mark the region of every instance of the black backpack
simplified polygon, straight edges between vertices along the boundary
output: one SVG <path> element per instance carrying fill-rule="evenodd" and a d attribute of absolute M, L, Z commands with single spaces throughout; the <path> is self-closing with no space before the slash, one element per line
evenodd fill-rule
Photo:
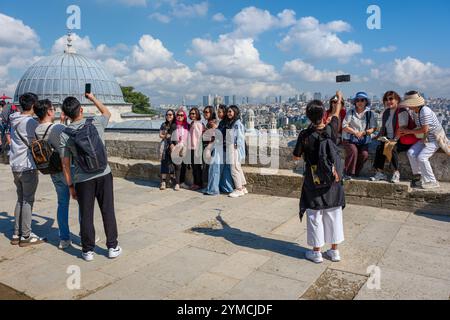
<path fill-rule="evenodd" d="M 315 188 L 328 188 L 336 182 L 335 172 L 337 174 L 341 182 L 343 175 L 343 163 L 339 149 L 331 137 L 329 133 L 325 131 L 320 133 L 315 131 L 311 134 L 317 142 L 318 150 L 318 161 L 316 165 L 312 165 L 309 159 L 305 159 L 311 171 L 312 182 Z"/>
<path fill-rule="evenodd" d="M 83 126 L 76 130 L 68 127 L 64 131 L 74 142 L 77 153 L 75 160 L 81 169 L 86 173 L 90 173 L 94 174 L 103 172 L 106 168 L 108 164 L 106 148 L 101 139 L 97 129 L 93 123 L 93 119 L 87 119 Z"/>

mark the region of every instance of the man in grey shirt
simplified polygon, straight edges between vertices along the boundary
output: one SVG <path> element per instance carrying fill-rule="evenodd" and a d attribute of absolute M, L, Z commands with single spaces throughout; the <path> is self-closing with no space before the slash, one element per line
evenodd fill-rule
<path fill-rule="evenodd" d="M 64 100 L 62 107 L 62 111 L 72 122 L 62 134 L 60 143 L 63 160 L 63 165 L 64 175 L 68 185 L 71 196 L 78 201 L 80 212 L 80 223 L 82 250 L 82 256 L 85 261 L 92 261 L 94 258 L 95 238 L 94 217 L 94 209 L 95 199 L 97 199 L 102 215 L 103 222 L 107 239 L 108 254 L 109 258 L 116 258 L 121 254 L 122 250 L 118 244 L 118 234 L 114 208 L 113 179 L 109 165 L 100 173 L 91 173 L 85 172 L 79 163 L 80 157 L 73 136 L 69 136 L 67 129 L 75 131 L 82 130 L 87 123 L 80 103 L 75 97 L 69 97 Z M 98 134 L 104 143 L 104 131 L 109 121 L 111 114 L 107 107 L 97 100 L 93 94 L 89 93 L 85 96 L 93 102 L 102 115 L 93 118 L 92 123 L 96 129 L 91 131 L 91 134 Z M 74 170 L 73 181 L 71 174 L 71 164 L 74 164 Z"/>
<path fill-rule="evenodd" d="M 38 101 L 38 97 L 32 93 L 25 93 L 19 99 L 21 107 L 23 111 L 11 114 L 9 118 L 11 125 L 11 141 L 10 164 L 13 174 L 18 198 L 15 210 L 15 224 L 14 233 L 11 242 L 12 245 L 18 245 L 22 247 L 40 244 L 46 240 L 39 237 L 31 232 L 32 217 L 32 213 L 38 181 L 38 173 L 29 147 L 35 137 L 35 130 L 38 124 L 33 118 L 33 107 Z"/>

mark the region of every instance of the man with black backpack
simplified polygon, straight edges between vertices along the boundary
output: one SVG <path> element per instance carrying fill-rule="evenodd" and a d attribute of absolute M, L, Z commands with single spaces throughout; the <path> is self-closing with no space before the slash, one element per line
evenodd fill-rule
<path fill-rule="evenodd" d="M 17 245 L 24 247 L 43 243 L 45 239 L 37 236 L 31 231 L 32 219 L 32 213 L 38 182 L 38 173 L 30 148 L 31 144 L 35 137 L 35 130 L 38 124 L 33 118 L 33 107 L 38 103 L 38 97 L 32 93 L 26 93 L 18 98 L 23 112 L 12 113 L 9 117 L 11 128 L 11 146 L 9 162 L 13 173 L 18 198 L 15 210 L 15 224 L 14 233 L 11 240 L 11 245 Z"/>
<path fill-rule="evenodd" d="M 114 206 L 113 179 L 111 170 L 108 164 L 106 150 L 103 136 L 111 115 L 110 111 L 91 93 L 87 93 L 86 97 L 95 104 L 101 115 L 85 120 L 80 102 L 74 97 L 67 97 L 62 104 L 62 111 L 73 122 L 61 133 L 61 150 L 63 157 L 63 172 L 72 198 L 77 200 L 80 208 L 80 224 L 83 260 L 90 261 L 94 259 L 95 238 L 94 217 L 94 211 L 95 199 L 97 199 L 101 212 L 107 240 L 108 255 L 110 259 L 118 257 L 122 252 L 117 240 L 118 234 Z M 71 163 L 74 167 L 73 180 L 71 173 Z"/>
<path fill-rule="evenodd" d="M 40 100 L 34 107 L 34 111 L 39 120 L 39 126 L 35 129 L 36 140 L 32 143 L 31 148 L 32 154 L 38 170 L 43 174 L 50 174 L 53 183 L 57 194 L 57 219 L 59 230 L 60 241 L 59 245 L 59 249 L 65 249 L 71 246 L 69 223 L 69 213 L 70 193 L 63 174 L 60 152 L 60 137 L 65 128 L 64 124 L 54 124 L 53 121 L 55 117 L 55 109 L 51 102 L 47 100 Z"/>
<path fill-rule="evenodd" d="M 307 217 L 307 239 L 308 245 L 312 246 L 314 250 L 306 252 L 306 258 L 316 263 L 323 262 L 321 248 L 327 243 L 333 246 L 326 253 L 334 263 L 341 260 L 337 247 L 344 239 L 342 211 L 345 206 L 345 197 L 342 183 L 343 173 L 343 166 L 341 157 L 336 144 L 339 130 L 339 114 L 344 102 L 341 92 L 337 92 L 339 102 L 329 124 L 325 125 L 322 120 L 325 110 L 322 102 L 317 100 L 312 101 L 307 105 L 306 114 L 311 123 L 310 127 L 300 132 L 294 152 L 294 160 L 299 160 L 302 155 L 306 163 L 300 202 L 300 217 L 301 221 L 306 211 Z"/>

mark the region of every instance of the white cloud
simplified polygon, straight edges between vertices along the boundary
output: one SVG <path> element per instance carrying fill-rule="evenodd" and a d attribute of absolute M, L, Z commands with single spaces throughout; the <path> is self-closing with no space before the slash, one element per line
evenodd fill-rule
<path fill-rule="evenodd" d="M 318 70 L 312 65 L 305 62 L 300 59 L 296 59 L 291 61 L 286 62 L 283 67 L 283 73 L 289 76 L 297 76 L 306 81 L 311 82 L 335 82 L 337 75 L 345 73 L 342 71 L 338 71 Z"/>
<path fill-rule="evenodd" d="M 199 3 L 187 4 L 182 2 L 178 0 L 161 0 L 163 1 L 158 1 L 153 4 L 156 9 L 160 9 L 164 5 L 168 5 L 169 9 L 166 13 L 156 12 L 149 15 L 149 18 L 153 19 L 166 24 L 170 22 L 174 18 L 190 18 L 203 17 L 207 15 L 209 9 L 209 5 L 207 1 Z"/>
<path fill-rule="evenodd" d="M 181 18 L 187 18 L 202 17 L 207 15 L 209 6 L 207 1 L 204 2 L 188 5 L 180 2 L 176 2 L 173 4 L 171 13 L 174 17 Z"/>
<path fill-rule="evenodd" d="M 236 77 L 250 79 L 260 79 L 273 80 L 278 77 L 277 73 L 274 67 L 261 61 L 258 50 L 254 47 L 254 43 L 253 39 L 237 39 L 231 38 L 225 35 L 221 35 L 217 41 L 197 38 L 192 41 L 192 53 L 199 56 L 201 60 L 196 65 L 197 69 L 203 73 L 217 75 L 224 75 L 232 77 Z"/>
<path fill-rule="evenodd" d="M 363 52 L 362 45 L 358 44 L 353 41 L 344 42 L 336 35 L 338 33 L 351 31 L 351 26 L 347 23 L 343 21 L 333 21 L 326 24 L 321 24 L 315 17 L 304 17 L 297 21 L 297 23 L 291 28 L 287 34 L 278 45 L 281 49 L 286 51 L 292 48 L 298 47 L 302 52 L 311 57 L 316 58 L 337 58 L 342 62 L 346 62 L 353 56 Z"/>
<path fill-rule="evenodd" d="M 370 66 L 374 65 L 374 61 L 371 59 L 370 58 L 366 59 L 362 58 L 361 60 L 360 58 L 360 63 L 364 66 Z"/>
<path fill-rule="evenodd" d="M 114 47 L 109 47 L 105 44 L 101 44 L 95 47 L 90 40 L 89 36 L 81 37 L 77 34 L 73 33 L 71 37 L 72 39 L 72 45 L 76 52 L 84 55 L 90 58 L 98 60 L 98 59 L 102 60 L 114 57 L 116 56 L 117 52 L 127 50 L 129 49 L 124 45 L 120 44 Z M 66 48 L 67 42 L 67 34 L 57 39 L 54 43 L 51 49 L 51 54 L 58 54 L 63 53 Z"/>
<path fill-rule="evenodd" d="M 218 14 L 215 14 L 212 18 L 213 21 L 218 22 L 222 22 L 226 21 L 226 17 L 221 13 L 216 13 Z"/>
<path fill-rule="evenodd" d="M 18 80 L 12 75 L 12 70 L 21 70 L 27 66 L 35 62 L 39 57 L 41 50 L 39 42 L 39 38 L 34 30 L 30 27 L 26 25 L 20 20 L 14 18 L 1 13 L 0 14 L 0 85 L 0 90 L 9 95 L 13 95 Z"/>
<path fill-rule="evenodd" d="M 156 39 L 149 35 L 143 35 L 140 39 L 138 45 L 133 46 L 131 55 L 128 59 L 129 64 L 136 68 L 151 68 L 169 66 L 174 64 L 173 55 L 169 50 L 167 50 L 159 39 Z"/>
<path fill-rule="evenodd" d="M 166 24 L 170 22 L 171 20 L 171 18 L 167 15 L 166 15 L 156 12 L 157 13 L 150 14 L 149 17 L 150 18 Z"/>
<path fill-rule="evenodd" d="M 240 11 L 233 19 L 236 29 L 231 35 L 238 38 L 254 37 L 266 31 L 276 28 L 284 28 L 292 25 L 296 22 L 295 16 L 295 12 L 287 9 L 281 12 L 275 17 L 269 11 L 260 9 L 255 7 L 247 7 Z"/>
<path fill-rule="evenodd" d="M 430 62 L 423 62 L 417 59 L 408 56 L 406 59 L 397 59 L 392 63 L 376 68 L 372 69 L 371 73 L 373 78 L 380 80 L 385 83 L 391 83 L 406 89 L 414 89 L 416 88 L 428 91 L 428 94 L 450 96 L 450 68 L 442 68 Z"/>
<path fill-rule="evenodd" d="M 378 48 L 379 49 L 375 49 L 376 52 L 383 53 L 389 53 L 397 51 L 397 47 L 393 45 L 390 45 L 390 46 Z"/>

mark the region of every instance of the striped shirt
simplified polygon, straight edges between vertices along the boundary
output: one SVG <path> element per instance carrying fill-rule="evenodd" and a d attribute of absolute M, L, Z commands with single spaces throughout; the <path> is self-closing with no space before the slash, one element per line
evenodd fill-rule
<path fill-rule="evenodd" d="M 436 115 L 429 107 L 425 106 L 420 109 L 420 111 L 418 117 L 416 117 L 416 125 L 419 127 L 423 127 L 421 126 L 427 125 L 429 126 L 428 137 L 428 141 L 431 142 L 436 142 L 436 135 L 441 129 L 442 131 L 442 126 L 438 119 Z"/>

